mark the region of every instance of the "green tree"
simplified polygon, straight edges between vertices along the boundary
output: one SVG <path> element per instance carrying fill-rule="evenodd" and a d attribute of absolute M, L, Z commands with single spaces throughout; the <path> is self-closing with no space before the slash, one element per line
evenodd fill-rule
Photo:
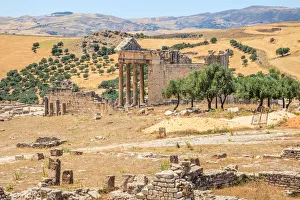
<path fill-rule="evenodd" d="M 191 107 L 194 107 L 194 100 L 199 99 L 197 100 L 202 100 L 201 91 L 199 91 L 199 86 L 198 88 L 199 82 L 199 75 L 200 71 L 192 71 L 187 78 L 183 79 L 181 88 L 183 96 L 188 99 L 191 100 Z"/>
<path fill-rule="evenodd" d="M 177 99 L 177 103 L 174 109 L 174 111 L 178 108 L 180 101 L 181 92 L 182 80 L 180 79 L 176 80 L 171 80 L 168 86 L 163 92 L 163 97 L 166 98 L 172 98 L 170 97 L 175 96 Z"/>
<path fill-rule="evenodd" d="M 289 53 L 290 52 L 290 48 L 280 48 L 276 50 L 276 54 L 279 55 L 283 56 Z"/>
<path fill-rule="evenodd" d="M 214 83 L 213 81 L 214 87 L 218 88 L 217 89 L 217 97 L 219 98 L 221 105 L 221 107 L 224 111 L 224 105 L 228 96 L 235 92 L 235 79 L 233 73 L 233 71 L 234 70 L 223 67 L 221 67 L 216 73 L 214 79 Z"/>
<path fill-rule="evenodd" d="M 300 86 L 298 82 L 294 79 L 290 77 L 286 76 L 281 79 L 282 93 L 283 100 L 284 98 L 288 99 L 288 103 L 285 108 L 287 108 L 288 109 L 293 100 L 299 95 Z"/>
<path fill-rule="evenodd" d="M 256 54 L 252 54 L 250 57 L 251 61 L 256 61 L 257 59 L 257 55 Z"/>
<path fill-rule="evenodd" d="M 83 75 L 84 79 L 87 79 L 89 77 L 88 73 L 86 73 Z"/>
<path fill-rule="evenodd" d="M 246 66 L 248 65 L 248 59 L 244 59 L 243 61 L 243 65 Z"/>
<path fill-rule="evenodd" d="M 162 46 L 162 50 L 168 50 L 170 48 L 167 46 Z"/>

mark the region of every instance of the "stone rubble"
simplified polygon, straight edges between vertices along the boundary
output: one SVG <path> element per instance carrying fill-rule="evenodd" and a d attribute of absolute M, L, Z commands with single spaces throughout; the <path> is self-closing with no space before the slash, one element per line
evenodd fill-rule
<path fill-rule="evenodd" d="M 55 137 L 39 137 L 35 142 L 23 143 L 19 143 L 17 144 L 17 148 L 50 148 L 61 145 L 62 144 L 66 142 L 66 140 L 61 140 Z"/>
<path fill-rule="evenodd" d="M 4 189 L 4 188 L 0 186 L 0 199 L 3 200 L 10 200 L 9 196 L 5 194 Z"/>
<path fill-rule="evenodd" d="M 147 185 L 139 188 L 135 187 L 132 191 L 129 186 L 130 182 L 134 183 L 134 175 L 124 175 L 123 178 L 122 191 L 117 191 L 110 194 L 110 199 L 114 200 L 125 199 L 141 199 L 146 200 L 151 199 L 172 200 L 179 199 L 183 200 L 195 197 L 194 190 L 206 190 L 212 188 L 219 188 L 232 186 L 237 185 L 239 177 L 235 171 L 213 170 L 209 170 L 204 172 L 202 167 L 199 166 L 188 161 L 183 161 L 178 164 L 171 164 L 170 170 L 160 172 L 155 175 L 155 177 L 150 184 L 146 184 L 146 180 L 141 185 Z M 237 170 L 237 166 L 232 166 L 227 168 L 233 169 Z M 137 193 L 140 189 L 141 193 Z M 142 178 L 141 180 L 145 180 Z M 135 196 L 132 194 L 136 194 Z"/>
<path fill-rule="evenodd" d="M 11 194 L 9 199 L 18 200 L 37 200 L 41 199 L 54 200 L 64 200 L 68 199 L 73 200 L 94 200 L 99 199 L 102 197 L 101 196 L 97 190 L 91 189 L 76 189 L 75 191 L 71 192 L 67 191 L 63 191 L 55 189 L 46 188 L 42 188 L 34 187 L 36 188 L 31 188 L 27 190 L 20 193 L 17 193 Z M 0 190 L 0 195 L 1 193 L 1 188 Z"/>

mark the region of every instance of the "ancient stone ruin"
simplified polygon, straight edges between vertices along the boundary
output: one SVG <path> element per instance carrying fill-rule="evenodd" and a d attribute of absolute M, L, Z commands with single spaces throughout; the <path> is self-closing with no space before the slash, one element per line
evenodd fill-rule
<path fill-rule="evenodd" d="M 1 103 L 0 106 L 0 121 L 6 121 L 11 119 L 16 116 L 43 116 L 44 112 L 44 107 L 40 105 L 30 105 L 19 103 Z"/>
<path fill-rule="evenodd" d="M 300 160 L 300 148 L 298 147 L 289 147 L 291 148 L 287 148 L 283 149 L 283 150 L 281 154 L 273 155 L 267 154 L 263 155 L 263 158 L 270 159 L 293 159 Z"/>
<path fill-rule="evenodd" d="M 259 173 L 259 178 L 263 179 L 267 182 L 273 185 L 275 185 L 281 187 L 292 189 L 300 191 L 300 173 L 296 172 L 290 172 L 286 171 L 282 172 L 277 172 L 273 171 L 271 172 L 263 172 Z"/>
<path fill-rule="evenodd" d="M 189 161 L 184 161 L 179 164 L 171 164 L 171 169 L 166 171 L 161 172 L 156 174 L 154 179 L 148 184 L 148 179 L 140 175 L 136 177 L 133 175 L 123 175 L 122 191 L 115 191 L 110 194 L 110 198 L 114 200 L 125 199 L 165 199 L 169 200 L 178 199 L 187 199 L 195 197 L 195 191 L 200 190 L 206 190 L 212 188 L 219 188 L 233 186 L 237 184 L 244 176 L 240 176 L 236 171 L 232 170 L 224 171 L 226 170 L 213 170 L 203 171 L 203 168 L 195 164 L 193 164 Z"/>
<path fill-rule="evenodd" d="M 66 142 L 66 140 L 61 140 L 55 137 L 40 137 L 34 142 L 22 143 L 18 143 L 17 146 L 19 148 L 50 148 L 61 145 L 62 144 Z"/>
<path fill-rule="evenodd" d="M 44 101 L 44 105 L 45 109 L 44 116 L 56 116 L 68 114 L 88 114 L 93 115 L 98 113 L 102 116 L 108 115 L 110 107 L 108 100 L 102 98 L 97 95 L 94 91 L 90 92 L 74 92 L 69 88 L 61 88 L 59 89 L 52 89 L 50 93 L 45 96 Z"/>
<path fill-rule="evenodd" d="M 124 66 L 133 66 L 133 72 L 131 73 L 130 70 L 126 70 L 126 99 L 125 106 L 134 106 L 145 103 L 145 95 L 144 72 L 144 66 L 148 64 L 148 104 L 159 104 L 163 103 L 164 99 L 162 96 L 162 92 L 167 86 L 171 80 L 185 77 L 194 70 L 200 70 L 209 65 L 214 64 L 220 64 L 225 67 L 229 66 L 229 51 L 221 51 L 216 55 L 212 52 L 204 58 L 205 63 L 192 63 L 192 60 L 182 54 L 178 51 L 173 50 L 171 51 L 156 51 L 131 49 L 123 50 L 121 47 L 118 53 L 119 55 L 118 63 L 119 61 L 119 106 L 124 106 L 123 86 L 124 82 L 123 78 Z M 131 101 L 131 74 L 133 80 L 132 84 L 133 96 Z M 139 69 L 140 79 L 139 84 L 137 77 L 138 71 Z M 140 95 L 138 98 L 138 84 L 140 88 Z M 125 40 L 123 46 L 127 43 L 130 42 Z"/>
<path fill-rule="evenodd" d="M 293 159 L 300 160 L 300 147 L 296 148 L 292 147 L 291 148 L 287 148 L 282 151 L 281 156 L 282 158 L 287 159 Z"/>
<path fill-rule="evenodd" d="M 141 47 L 134 38 L 130 37 L 126 38 L 115 48 L 115 51 L 128 50 L 135 50 L 139 51 L 143 49 Z"/>
<path fill-rule="evenodd" d="M 32 200 L 37 199 L 58 200 L 64 200 L 68 199 L 73 200 L 77 199 L 80 200 L 92 200 L 99 199 L 102 197 L 101 196 L 97 190 L 93 189 L 87 189 L 79 188 L 74 191 L 64 191 L 56 189 L 49 188 L 43 187 L 35 187 L 24 191 L 20 193 L 15 193 L 10 195 L 10 196 L 11 197 L 6 199 L 9 200 L 13 199 L 14 200 Z"/>

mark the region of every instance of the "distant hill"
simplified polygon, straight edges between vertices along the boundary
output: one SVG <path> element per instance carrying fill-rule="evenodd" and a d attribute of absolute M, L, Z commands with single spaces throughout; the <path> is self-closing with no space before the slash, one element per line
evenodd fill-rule
<path fill-rule="evenodd" d="M 71 12 L 58 12 L 43 16 L 22 16 L 17 18 L 7 17 L 0 17 L 0 33 L 38 35 L 50 35 L 73 36 L 84 36 L 96 31 L 106 30 L 135 31 L 172 30 L 178 30 L 188 28 L 206 28 L 219 29 L 234 28 L 252 25 L 263 24 L 292 21 L 300 21 L 300 8 L 273 7 L 259 6 L 252 6 L 247 8 L 230 10 L 214 13 L 204 13 L 190 16 L 172 17 L 143 18 L 131 19 L 124 19 L 109 15 L 95 14 L 75 14 Z"/>

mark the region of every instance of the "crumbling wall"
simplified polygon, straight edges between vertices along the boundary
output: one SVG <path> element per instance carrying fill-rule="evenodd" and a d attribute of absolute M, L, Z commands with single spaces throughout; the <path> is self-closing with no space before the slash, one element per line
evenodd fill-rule
<path fill-rule="evenodd" d="M 282 158 L 287 159 L 293 159 L 300 160 L 300 149 L 299 147 L 297 148 L 287 148 L 282 151 L 281 156 Z"/>
<path fill-rule="evenodd" d="M 274 185 L 291 189 L 300 190 L 300 173 L 296 172 L 287 172 L 289 171 L 282 172 L 278 172 L 272 171 L 270 172 L 263 172 L 259 173 L 259 178 L 263 179 L 270 184 Z"/>
<path fill-rule="evenodd" d="M 95 114 L 99 113 L 103 116 L 108 115 L 110 106 L 108 100 L 100 98 L 94 91 L 84 93 L 82 92 L 74 92 L 70 89 L 53 89 L 50 93 L 46 95 L 44 102 L 45 111 L 44 115 L 47 116 L 59 115 L 63 115 L 67 113 L 74 114 Z"/>
<path fill-rule="evenodd" d="M 204 189 L 217 188 L 236 185 L 238 177 L 236 173 L 228 171 L 216 170 L 209 171 L 204 173 L 203 168 L 199 166 L 188 161 L 184 161 L 179 164 L 171 164 L 171 169 L 157 173 L 151 183 L 145 186 L 141 191 L 135 195 L 136 199 L 141 199 L 145 200 L 152 199 L 164 199 L 168 200 L 179 199 L 185 199 L 194 198 L 194 191 L 198 189 Z M 133 198 L 132 193 L 129 193 L 127 189 L 123 190 L 123 193 L 119 191 L 111 193 L 111 199 L 118 199 L 126 194 L 130 194 Z M 128 180 L 131 178 L 127 176 Z"/>
<path fill-rule="evenodd" d="M 208 53 L 210 54 L 204 57 L 205 63 L 205 65 L 210 66 L 208 65 L 219 64 L 224 67 L 228 67 L 229 65 L 229 51 L 227 50 L 225 51 L 219 51 L 219 54 L 215 54 L 215 52 L 211 51 Z"/>

